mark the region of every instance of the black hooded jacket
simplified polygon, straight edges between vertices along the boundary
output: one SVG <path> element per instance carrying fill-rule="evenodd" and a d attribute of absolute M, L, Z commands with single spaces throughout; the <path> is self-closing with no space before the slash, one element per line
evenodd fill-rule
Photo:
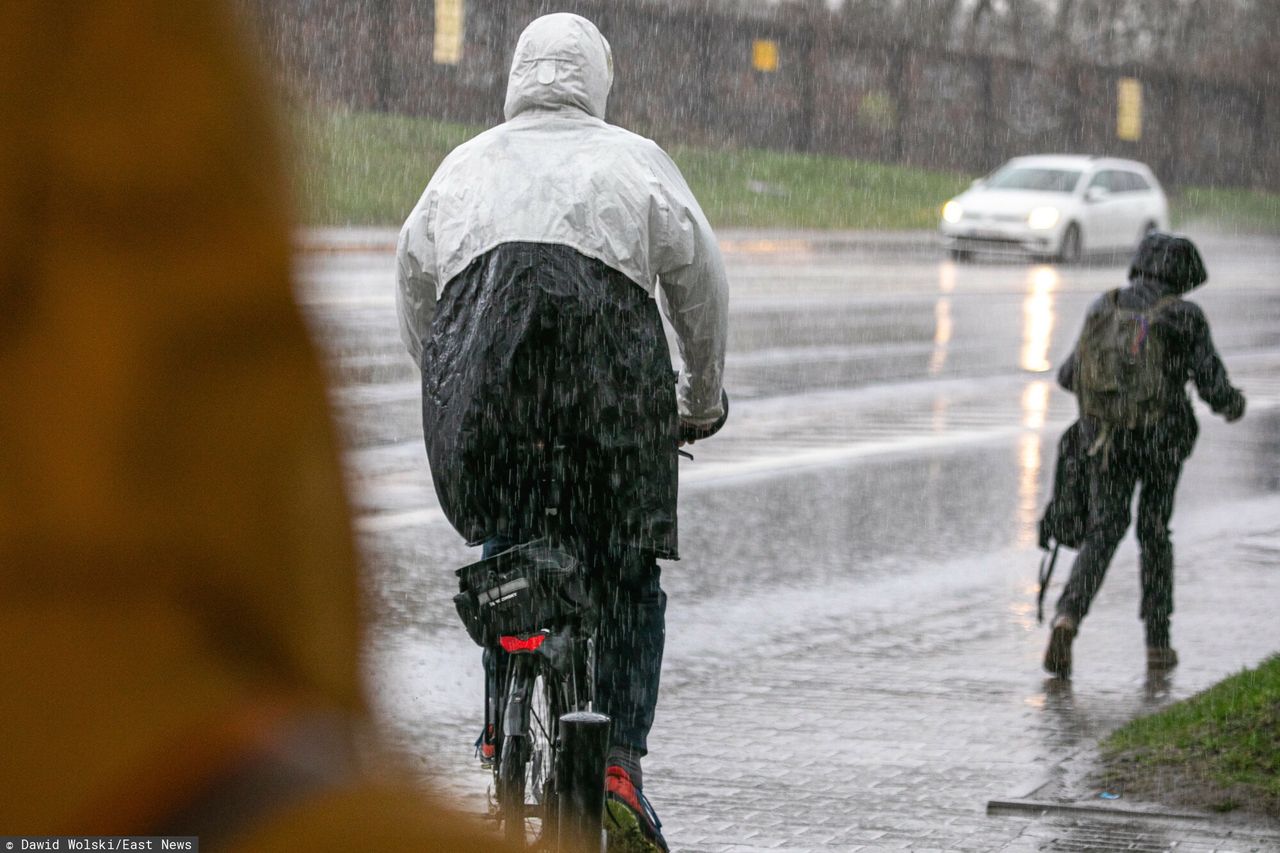
<path fill-rule="evenodd" d="M 1165 402 L 1165 416 L 1148 439 L 1174 450 L 1179 461 L 1190 454 L 1198 433 L 1198 427 L 1186 388 L 1187 381 L 1194 382 L 1197 392 L 1216 414 L 1232 416 L 1244 408 L 1244 397 L 1230 382 L 1225 368 L 1212 340 L 1208 321 L 1202 309 L 1194 303 L 1178 298 L 1163 305 L 1153 318 L 1153 334 L 1161 334 L 1167 356 L 1165 373 L 1170 396 Z M 1119 307 L 1134 310 L 1148 310 L 1165 297 L 1182 295 L 1207 281 L 1208 276 L 1194 243 L 1184 238 L 1157 232 L 1147 236 L 1137 250 L 1129 272 L 1129 285 L 1118 290 Z M 1079 345 L 1059 370 L 1058 380 L 1062 388 L 1075 393 Z M 1103 294 L 1090 305 L 1089 316 L 1105 311 L 1110 294 Z"/>

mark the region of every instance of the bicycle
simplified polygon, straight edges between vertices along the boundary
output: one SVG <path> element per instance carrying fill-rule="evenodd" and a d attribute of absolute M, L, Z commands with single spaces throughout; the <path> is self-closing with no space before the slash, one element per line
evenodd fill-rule
<path fill-rule="evenodd" d="M 609 717 L 595 712 L 595 673 L 601 593 L 576 551 L 560 535 L 558 514 L 563 448 L 550 450 L 544 537 L 508 548 L 456 571 L 461 587 L 453 601 L 471 637 L 487 651 L 485 729 L 477 748 L 487 736 L 493 746 L 494 801 L 490 811 L 510 844 L 541 850 L 586 849 L 603 844 L 602 822 L 605 764 L 609 743 Z M 728 418 L 728 397 L 722 396 L 724 415 L 714 424 L 703 427 L 681 426 L 680 445 L 713 436 Z"/>
<path fill-rule="evenodd" d="M 485 735 L 495 747 L 493 766 L 495 802 L 493 812 L 509 842 L 534 849 L 556 850 L 564 843 L 582 844 L 584 835 L 600 834 L 604 792 L 604 766 L 608 742 L 608 717 L 594 712 L 594 668 L 598 614 L 587 570 L 572 549 L 552 535 L 510 548 L 457 571 L 461 589 L 454 602 L 473 639 L 485 648 L 491 662 L 486 668 Z M 573 749 L 561 749 L 567 739 Z"/>

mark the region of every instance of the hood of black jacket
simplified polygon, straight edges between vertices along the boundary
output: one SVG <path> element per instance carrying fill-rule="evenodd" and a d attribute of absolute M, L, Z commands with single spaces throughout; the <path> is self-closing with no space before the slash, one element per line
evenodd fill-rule
<path fill-rule="evenodd" d="M 1142 240 L 1132 260 L 1129 275 L 1135 285 L 1140 281 L 1159 282 L 1169 294 L 1183 294 L 1206 282 L 1208 274 L 1201 257 L 1194 243 L 1187 238 L 1160 232 L 1152 232 Z"/>

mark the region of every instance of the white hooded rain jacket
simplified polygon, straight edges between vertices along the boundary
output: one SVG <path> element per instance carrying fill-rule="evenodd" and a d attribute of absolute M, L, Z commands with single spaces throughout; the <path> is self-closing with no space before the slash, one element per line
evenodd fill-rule
<path fill-rule="evenodd" d="M 506 121 L 458 147 L 442 163 L 401 230 L 398 247 L 398 304 L 403 340 L 421 368 L 439 290 L 478 257 L 507 242 L 561 243 L 616 270 L 659 300 L 676 334 L 683 364 L 677 394 L 680 416 L 695 423 L 709 423 L 721 416 L 721 384 L 727 325 L 727 280 L 715 237 L 693 194 L 671 159 L 656 143 L 603 121 L 612 79 L 612 57 L 608 43 L 591 22 L 576 15 L 560 13 L 537 18 L 521 34 L 511 66 L 505 105 Z"/>

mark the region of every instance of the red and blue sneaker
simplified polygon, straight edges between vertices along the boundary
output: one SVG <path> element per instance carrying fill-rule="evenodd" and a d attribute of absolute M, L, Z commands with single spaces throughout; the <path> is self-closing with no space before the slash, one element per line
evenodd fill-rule
<path fill-rule="evenodd" d="M 639 788 L 634 785 L 628 772 L 617 765 L 606 768 L 606 809 L 605 826 L 608 838 L 607 853 L 669 853 L 669 849 L 661 833 L 661 824 L 652 807 Z"/>
<path fill-rule="evenodd" d="M 476 757 L 479 758 L 482 769 L 492 769 L 496 755 L 496 744 L 494 738 L 494 726 L 490 724 L 485 726 L 480 735 L 474 743 Z"/>

